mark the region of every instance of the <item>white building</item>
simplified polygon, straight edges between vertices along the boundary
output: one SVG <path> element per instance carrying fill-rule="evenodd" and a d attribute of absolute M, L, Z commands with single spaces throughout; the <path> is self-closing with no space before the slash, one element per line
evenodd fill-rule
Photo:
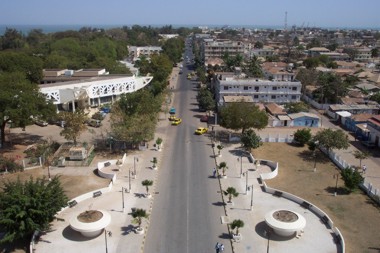
<path fill-rule="evenodd" d="M 103 75 L 105 76 L 100 76 L 71 81 L 51 83 L 52 84 L 43 84 L 39 85 L 41 93 L 46 94 L 47 100 L 51 100 L 56 105 L 58 110 L 62 109 L 71 111 L 75 111 L 76 108 L 85 108 L 98 106 L 107 103 L 112 103 L 119 98 L 121 94 L 130 93 L 134 92 L 144 87 L 149 84 L 153 77 L 140 77 L 121 75 Z"/>
<path fill-rule="evenodd" d="M 244 55 L 244 43 L 240 41 L 223 40 L 205 39 L 204 39 L 202 43 L 202 56 L 205 61 L 210 58 L 221 58 L 227 53 L 230 57 L 234 57 L 239 54 L 242 56 Z"/>
<path fill-rule="evenodd" d="M 229 76 L 217 75 L 214 80 L 214 84 L 216 96 L 216 100 L 219 106 L 223 106 L 224 102 L 224 96 L 251 96 L 253 101 L 257 103 L 264 103 L 273 102 L 278 104 L 282 104 L 292 102 L 299 102 L 301 97 L 301 88 L 302 84 L 298 81 L 273 81 L 250 78 L 241 78 L 234 76 Z"/>
<path fill-rule="evenodd" d="M 132 46 L 128 46 L 129 56 L 128 58 L 133 62 L 135 61 L 142 56 L 149 58 L 154 54 L 159 54 L 162 50 L 162 48 L 158 46 L 148 46 L 142 47 Z"/>

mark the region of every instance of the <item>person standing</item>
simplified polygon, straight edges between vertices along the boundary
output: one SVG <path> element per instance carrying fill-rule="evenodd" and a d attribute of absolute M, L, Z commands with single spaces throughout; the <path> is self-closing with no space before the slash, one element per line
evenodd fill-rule
<path fill-rule="evenodd" d="M 367 169 L 366 165 L 363 165 L 362 169 L 363 173 L 364 174 L 365 174 Z"/>
<path fill-rule="evenodd" d="M 224 244 L 221 244 L 220 247 L 220 252 L 223 252 L 224 250 Z"/>

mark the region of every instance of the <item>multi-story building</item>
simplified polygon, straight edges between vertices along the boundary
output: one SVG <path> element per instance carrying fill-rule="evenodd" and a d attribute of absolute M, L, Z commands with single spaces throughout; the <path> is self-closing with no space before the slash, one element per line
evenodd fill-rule
<path fill-rule="evenodd" d="M 372 54 L 371 49 L 369 48 L 364 47 L 362 48 L 357 48 L 357 53 L 354 60 L 356 61 L 363 62 L 367 62 L 371 60 Z"/>
<path fill-rule="evenodd" d="M 233 57 L 239 54 L 239 55 L 243 56 L 244 54 L 244 43 L 240 41 L 223 40 L 205 39 L 204 39 L 201 45 L 202 47 L 202 51 L 201 49 L 203 59 L 206 60 L 209 58 L 222 58 L 226 53 L 230 56 Z"/>
<path fill-rule="evenodd" d="M 263 58 L 269 57 L 274 55 L 274 51 L 273 47 L 265 46 L 262 48 L 253 48 L 248 51 L 248 58 L 255 56 L 260 57 L 265 57 Z"/>
<path fill-rule="evenodd" d="M 301 88 L 302 84 L 300 82 L 293 79 L 293 81 L 286 81 L 264 80 L 253 78 L 242 78 L 235 76 L 225 76 L 217 74 L 214 80 L 214 84 L 216 99 L 218 106 L 223 106 L 225 102 L 224 100 L 224 96 L 251 96 L 253 102 L 260 103 L 264 103 L 273 102 L 278 104 L 282 104 L 292 102 L 299 102 L 301 97 Z"/>
<path fill-rule="evenodd" d="M 154 54 L 159 54 L 162 50 L 162 48 L 158 46 L 148 46 L 142 47 L 132 46 L 128 46 L 129 56 L 129 60 L 133 62 L 135 61 L 142 56 L 149 58 Z"/>

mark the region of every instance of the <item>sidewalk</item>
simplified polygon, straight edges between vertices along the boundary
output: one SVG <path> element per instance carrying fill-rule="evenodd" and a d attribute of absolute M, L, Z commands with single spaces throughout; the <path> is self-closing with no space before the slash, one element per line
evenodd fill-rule
<path fill-rule="evenodd" d="M 264 165 L 257 167 L 252 163 L 249 162 L 248 158 L 243 156 L 243 160 L 239 162 L 241 152 L 239 143 L 224 148 L 221 152 L 222 157 L 216 157 L 216 163 L 225 162 L 230 169 L 226 170 L 227 179 L 219 178 L 223 191 L 229 187 L 233 187 L 239 192 L 239 196 L 232 199 L 233 205 L 227 204 L 226 209 L 227 217 L 221 217 L 225 222 L 229 223 L 236 219 L 240 219 L 246 224 L 239 231 L 242 235 L 242 240 L 239 242 L 232 241 L 234 252 L 269 252 L 269 248 L 271 253 L 282 252 L 338 252 L 332 234 L 332 230 L 327 228 L 315 214 L 292 201 L 282 198 L 276 197 L 262 191 L 259 176 L 261 173 L 270 172 L 271 170 L 268 166 Z M 267 232 L 268 227 L 265 222 L 265 215 L 275 209 L 288 209 L 303 215 L 306 220 L 306 225 L 304 232 L 300 238 L 284 238 Z M 224 197 L 225 202 L 228 200 L 226 195 Z M 213 152 L 217 154 L 216 148 Z M 242 170 L 243 175 L 239 174 Z M 251 200 L 252 202 L 252 211 L 251 208 Z"/>
<path fill-rule="evenodd" d="M 35 245 L 35 252 L 105 252 L 113 253 L 120 252 L 143 252 L 144 242 L 147 230 L 149 224 L 147 219 L 143 220 L 142 227 L 146 230 L 142 236 L 133 232 L 136 225 L 132 223 L 132 219 L 131 212 L 132 208 L 140 208 L 145 209 L 150 215 L 155 193 L 160 167 L 161 156 L 162 152 L 157 151 L 154 147 L 155 140 L 159 137 L 163 139 L 163 143 L 160 147 L 165 148 L 165 143 L 167 132 L 167 127 L 170 123 L 165 117 L 164 113 L 160 113 L 155 138 L 149 144 L 149 149 L 142 151 L 138 151 L 128 154 L 125 162 L 117 173 L 117 178 L 109 192 L 105 193 L 98 197 L 87 199 L 78 203 L 76 206 L 66 209 L 56 216 L 59 220 L 52 222 L 51 231 L 41 236 L 39 241 Z M 98 210 L 106 210 L 111 216 L 111 223 L 106 228 L 106 232 L 111 232 L 112 237 L 104 233 L 94 238 L 88 238 L 84 237 L 79 233 L 71 229 L 69 223 L 71 218 L 87 210 Z M 146 188 L 140 183 L 146 179 L 154 181 L 153 185 L 149 188 L 152 198 L 145 198 Z M 172 74 L 170 86 L 176 86 L 178 75 L 178 70 L 175 69 Z M 157 170 L 153 170 L 151 161 L 154 156 L 158 158 Z M 136 179 L 132 174 L 136 167 Z"/>

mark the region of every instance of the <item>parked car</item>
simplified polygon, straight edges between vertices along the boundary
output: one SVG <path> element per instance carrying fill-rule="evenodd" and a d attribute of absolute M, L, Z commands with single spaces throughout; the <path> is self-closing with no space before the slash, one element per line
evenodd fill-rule
<path fill-rule="evenodd" d="M 169 117 L 169 121 L 174 121 L 178 119 L 175 115 L 170 115 Z"/>
<path fill-rule="evenodd" d="M 47 122 L 43 120 L 37 119 L 34 123 L 39 126 L 44 127 L 48 126 L 48 122 Z"/>
<path fill-rule="evenodd" d="M 201 122 L 207 122 L 208 124 L 209 118 L 207 115 L 203 115 L 200 119 Z"/>
<path fill-rule="evenodd" d="M 195 130 L 195 134 L 200 135 L 204 135 L 202 134 L 207 133 L 208 129 L 209 128 L 199 127 Z"/>
<path fill-rule="evenodd" d="M 101 125 L 101 121 L 99 120 L 93 119 L 89 119 L 87 122 L 88 125 L 94 127 L 100 127 Z"/>

